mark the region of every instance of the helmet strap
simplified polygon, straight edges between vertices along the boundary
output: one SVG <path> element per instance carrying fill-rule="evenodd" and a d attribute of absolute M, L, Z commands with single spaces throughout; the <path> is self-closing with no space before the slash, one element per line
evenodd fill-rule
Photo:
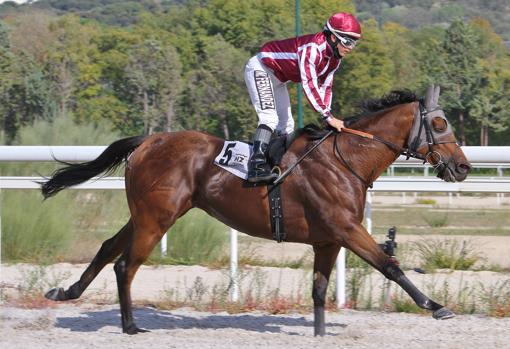
<path fill-rule="evenodd" d="M 342 57 L 339 52 L 337 46 L 340 42 L 335 36 L 335 41 L 331 40 L 331 36 L 333 35 L 334 36 L 329 30 L 325 30 L 327 31 L 324 31 L 325 36 L 328 43 L 332 49 L 333 53 L 335 58 L 339 59 L 343 58 Z"/>

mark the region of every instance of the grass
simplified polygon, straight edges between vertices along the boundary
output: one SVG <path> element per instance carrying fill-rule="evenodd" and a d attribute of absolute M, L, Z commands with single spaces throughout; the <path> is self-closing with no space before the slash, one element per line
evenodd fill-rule
<path fill-rule="evenodd" d="M 62 260 L 72 240 L 69 230 L 72 225 L 72 212 L 66 211 L 71 215 L 63 214 L 62 207 L 68 198 L 63 196 L 43 206 L 40 194 L 33 191 L 11 190 L 3 192 L 2 203 L 3 212 L 2 223 L 2 258 L 6 261 L 45 262 Z"/>
<path fill-rule="evenodd" d="M 439 212 L 441 213 L 435 212 L 428 214 L 423 214 L 423 218 L 431 228 L 439 228 L 446 227 L 448 224 L 448 212 Z"/>
<path fill-rule="evenodd" d="M 348 308 L 358 309 L 360 305 L 361 298 L 361 291 L 366 283 L 367 277 L 373 270 L 371 266 L 370 266 L 360 258 L 353 253 L 347 250 L 346 257 L 346 267 L 349 268 L 349 273 L 347 273 L 346 284 L 346 292 L 347 292 L 349 301 L 347 303 Z"/>
<path fill-rule="evenodd" d="M 191 286 L 180 292 L 177 287 L 165 291 L 165 295 L 155 305 L 161 309 L 174 309 L 182 307 L 190 307 L 197 310 L 204 311 L 236 313 L 252 311 L 262 311 L 273 314 L 294 313 L 308 313 L 312 310 L 313 304 L 310 292 L 303 292 L 302 289 L 309 290 L 311 286 L 311 280 L 303 280 L 303 286 L 291 294 L 283 295 L 278 285 L 271 289 L 267 284 L 267 275 L 260 271 L 252 273 L 251 280 L 246 288 L 241 290 L 239 300 L 233 303 L 229 298 L 229 282 L 206 286 L 201 278 L 197 278 Z M 496 317 L 510 317 L 510 279 L 498 281 L 492 284 L 468 283 L 461 278 L 458 282 L 457 288 L 452 286 L 447 279 L 439 283 L 433 278 L 420 287 L 425 293 L 457 314 L 483 314 Z M 354 301 L 352 293 L 348 292 L 347 308 L 353 308 L 361 310 L 378 310 L 383 309 L 387 311 L 424 314 L 431 313 L 419 307 L 412 300 L 403 290 L 392 284 L 392 291 L 389 306 L 370 301 L 367 297 L 373 297 L 369 289 L 375 286 L 365 278 Z M 327 308 L 330 312 L 336 310 L 334 293 L 328 289 Z M 330 286 L 334 284 L 334 280 L 330 280 Z M 247 278 L 246 274 L 241 278 Z"/>
<path fill-rule="evenodd" d="M 392 297 L 391 302 L 391 307 L 389 310 L 396 312 L 410 313 L 421 314 L 426 314 L 427 311 L 417 306 L 415 302 L 407 296 L 400 294 L 400 295 Z"/>
<path fill-rule="evenodd" d="M 421 267 L 428 271 L 433 271 L 437 269 L 468 270 L 472 268 L 480 259 L 480 253 L 477 251 L 472 242 L 465 240 L 461 241 L 454 239 L 424 239 L 414 243 L 417 253 L 421 260 Z"/>
<path fill-rule="evenodd" d="M 479 283 L 478 292 L 478 296 L 487 306 L 488 314 L 492 316 L 501 317 L 510 317 L 510 279 L 498 282 L 494 284 L 490 285 Z"/>
<path fill-rule="evenodd" d="M 28 308 L 42 308 L 54 306 L 56 304 L 44 297 L 45 292 L 54 287 L 58 286 L 70 277 L 70 273 L 57 273 L 49 267 L 44 265 L 39 265 L 34 267 L 19 267 L 19 273 L 21 276 L 21 281 L 17 288 L 18 297 L 13 300 L 12 303 L 18 306 Z M 9 298 L 1 300 L 6 301 L 10 302 Z M 2 298 L 6 298 L 4 294 Z"/>
<path fill-rule="evenodd" d="M 32 190 L 7 190 L 2 193 L 2 255 L 3 261 L 12 262 L 25 262 L 49 264 L 63 261 L 70 262 L 77 262 L 90 261 L 97 251 L 102 241 L 114 235 L 125 222 L 127 207 L 119 208 L 125 201 L 121 192 L 117 191 L 71 191 L 63 192 L 51 199 L 43 202 L 39 192 Z"/>
<path fill-rule="evenodd" d="M 165 290 L 156 303 L 150 302 L 160 309 L 171 309 L 187 307 L 202 311 L 238 313 L 257 310 L 273 314 L 296 313 L 309 313 L 312 309 L 311 287 L 312 277 L 307 272 L 294 288 L 283 293 L 281 281 L 274 284 L 268 283 L 269 273 L 260 268 L 240 269 L 239 277 L 239 300 L 235 302 L 230 301 L 230 281 L 228 270 L 224 270 L 225 275 L 224 280 L 212 285 L 207 283 L 200 277 L 196 277 L 188 287 L 182 287 L 178 282 Z M 456 285 L 452 285 L 449 278 L 440 273 L 438 278 L 434 275 L 429 275 L 419 287 L 426 294 L 458 314 L 484 314 L 496 317 L 510 317 L 510 278 L 500 278 L 496 283 L 473 281 L 469 283 L 461 277 Z M 428 313 L 414 304 L 410 297 L 392 283 L 392 295 L 389 307 L 383 306 L 381 302 L 373 302 L 373 288 L 380 291 L 382 276 L 370 269 L 370 274 L 359 274 L 354 267 L 348 270 L 349 278 L 362 276 L 363 280 L 359 285 L 356 294 L 352 294 L 352 288 L 348 288 L 347 307 L 356 309 L 379 310 L 414 313 Z M 70 275 L 66 273 L 57 273 L 49 266 L 21 266 L 20 270 L 21 280 L 17 288 L 17 299 L 5 299 L 9 304 L 29 308 L 51 307 L 55 304 L 44 299 L 42 295 L 50 288 L 61 285 Z M 328 288 L 327 310 L 335 310 L 335 293 L 331 292 L 335 282 L 333 277 Z M 350 265 L 362 268 L 359 261 L 350 258 Z M 104 291 L 93 298 L 104 297 L 99 302 L 104 302 L 106 295 Z M 379 282 L 372 283 L 374 275 Z M 111 303 L 113 298 L 108 296 L 108 302 Z"/>
<path fill-rule="evenodd" d="M 212 264 L 216 263 L 223 258 L 226 244 L 228 240 L 228 227 L 216 220 L 210 217 L 204 212 L 197 209 L 193 209 L 177 221 L 167 234 L 168 238 L 167 244 L 168 248 L 168 256 L 161 256 L 161 251 L 159 247 L 154 250 L 149 260 L 149 263 L 158 264 L 183 264 L 187 265 L 202 264 Z"/>
<path fill-rule="evenodd" d="M 379 231 L 386 230 L 388 226 L 397 226 L 399 234 L 428 234 L 451 235 L 473 235 L 510 236 L 510 217 L 506 210 L 500 209 L 487 210 L 481 209 L 452 209 L 433 207 L 414 207 L 410 205 L 394 206 L 392 207 L 384 206 L 384 210 L 378 209 L 380 206 L 374 205 L 372 212 L 372 219 L 374 223 L 374 230 Z"/>
<path fill-rule="evenodd" d="M 125 201 L 124 194 L 119 191 L 70 191 L 61 193 L 54 198 L 43 202 L 39 192 L 31 190 L 9 190 L 2 193 L 2 257 L 4 262 L 22 262 L 47 264 L 61 262 L 89 262 L 93 258 L 103 241 L 114 235 L 125 222 L 129 215 Z M 212 264 L 224 258 L 224 251 L 228 238 L 227 227 L 210 217 L 204 211 L 192 210 L 172 227 L 168 234 L 168 257 L 161 257 L 159 248 L 156 249 L 148 263 L 171 264 Z"/>
<path fill-rule="evenodd" d="M 416 200 L 416 203 L 422 205 L 436 205 L 436 200 L 428 198 L 421 198 Z"/>
<path fill-rule="evenodd" d="M 439 302 L 457 314 L 484 314 L 495 317 L 510 317 L 510 279 L 502 280 L 496 282 L 492 284 L 484 284 L 480 282 L 473 284 L 468 284 L 461 277 L 456 291 L 454 292 L 452 287 L 447 280 L 438 285 L 436 282 L 432 281 L 425 286 L 426 292 L 433 299 Z M 399 290 L 392 298 L 392 306 L 390 310 L 399 312 L 418 313 L 429 313 L 417 306 L 403 290 Z"/>
<path fill-rule="evenodd" d="M 268 275 L 258 267 L 249 273 L 241 269 L 238 276 L 239 292 L 239 299 L 235 302 L 230 300 L 230 288 L 231 284 L 228 277 L 224 277 L 226 281 L 211 285 L 205 285 L 201 277 L 196 277 L 191 286 L 184 289 L 179 285 L 165 290 L 163 296 L 155 305 L 161 309 L 173 309 L 183 307 L 190 307 L 197 310 L 214 312 L 225 311 L 229 313 L 238 313 L 258 310 L 273 314 L 280 314 L 294 312 L 309 312 L 312 305 L 311 294 L 311 278 L 301 282 L 309 287 L 300 287 L 290 295 L 281 293 L 280 285 L 268 285 L 267 281 Z M 308 290 L 303 293 L 303 289 Z"/>

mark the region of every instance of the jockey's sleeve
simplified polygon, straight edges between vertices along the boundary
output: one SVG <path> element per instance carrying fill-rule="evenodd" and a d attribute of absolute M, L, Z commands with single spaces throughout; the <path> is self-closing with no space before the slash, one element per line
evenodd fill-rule
<path fill-rule="evenodd" d="M 300 53 L 298 56 L 302 87 L 308 100 L 314 109 L 321 114 L 324 119 L 331 115 L 330 111 L 331 105 L 332 86 L 334 73 L 338 67 L 336 67 L 329 72 L 322 84 L 319 82 L 317 69 L 316 67 L 321 58 L 321 54 L 317 46 L 318 45 L 310 44 L 300 48 Z"/>

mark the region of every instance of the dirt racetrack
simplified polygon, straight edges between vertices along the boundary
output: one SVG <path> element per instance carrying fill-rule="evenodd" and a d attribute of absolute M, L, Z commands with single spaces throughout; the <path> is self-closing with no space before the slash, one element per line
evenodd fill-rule
<path fill-rule="evenodd" d="M 320 338 L 313 337 L 313 318 L 311 314 L 270 315 L 266 313 L 256 312 L 237 314 L 197 312 L 187 308 L 165 311 L 146 306 L 135 310 L 136 324 L 152 332 L 130 336 L 121 333 L 119 308 L 115 303 L 116 295 L 114 276 L 111 267 L 107 267 L 84 294 L 80 302 L 54 303 L 40 309 L 30 309 L 12 306 L 10 301 L 0 305 L 0 348 L 11 349 L 49 348 L 54 349 L 93 348 L 170 348 L 188 349 L 221 348 L 319 348 L 338 349 L 342 348 L 443 349 L 510 349 L 510 318 L 494 318 L 478 315 L 460 315 L 450 320 L 438 321 L 427 315 L 344 310 L 340 312 L 326 312 L 327 336 Z M 153 300 L 164 294 L 165 285 L 173 275 L 186 275 L 190 284 L 199 274 L 206 279 L 218 273 L 202 267 L 160 267 L 143 267 L 133 286 L 134 300 Z M 17 286 L 23 279 L 21 270 L 28 266 L 2 265 L 2 276 L 4 296 L 18 293 Z M 266 272 L 276 279 L 271 282 L 275 286 L 280 278 L 282 284 L 299 286 L 302 277 L 288 269 L 278 273 L 272 272 L 269 267 Z M 83 271 L 84 265 L 59 264 L 53 267 L 57 272 L 70 271 L 69 279 L 59 284 L 66 287 Z M 475 277 L 494 277 L 488 271 Z"/>
<path fill-rule="evenodd" d="M 410 314 L 346 311 L 339 313 L 327 313 L 327 335 L 321 338 L 313 336 L 313 320 L 311 315 L 270 315 L 259 313 L 250 313 L 231 315 L 224 313 L 203 313 L 184 309 L 169 311 L 162 311 L 147 307 L 135 310 L 136 323 L 152 332 L 134 336 L 122 335 L 119 324 L 120 320 L 117 306 L 95 306 L 84 304 L 64 304 L 54 308 L 39 309 L 1 308 L 0 342 L 1 348 L 42 348 L 63 349 L 86 348 L 170 348 L 189 349 L 222 348 L 307 348 L 356 348 L 429 349 L 510 348 L 510 318 L 501 319 L 468 315 L 463 315 L 446 321 L 437 321 L 428 316 Z"/>

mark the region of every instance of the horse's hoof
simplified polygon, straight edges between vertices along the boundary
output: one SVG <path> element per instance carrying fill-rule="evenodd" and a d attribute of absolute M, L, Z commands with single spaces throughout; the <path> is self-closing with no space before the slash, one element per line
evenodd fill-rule
<path fill-rule="evenodd" d="M 143 329 L 137 327 L 134 325 L 132 325 L 123 330 L 123 332 L 127 334 L 132 335 L 140 333 L 146 333 L 151 331 Z"/>
<path fill-rule="evenodd" d="M 455 317 L 455 314 L 451 311 L 444 307 L 441 308 L 433 312 L 433 318 L 434 318 L 438 320 L 444 320 L 449 319 Z"/>
<path fill-rule="evenodd" d="M 45 298 L 55 301 L 63 301 L 67 300 L 67 298 L 65 292 L 63 288 L 53 288 L 50 290 L 45 294 Z"/>

